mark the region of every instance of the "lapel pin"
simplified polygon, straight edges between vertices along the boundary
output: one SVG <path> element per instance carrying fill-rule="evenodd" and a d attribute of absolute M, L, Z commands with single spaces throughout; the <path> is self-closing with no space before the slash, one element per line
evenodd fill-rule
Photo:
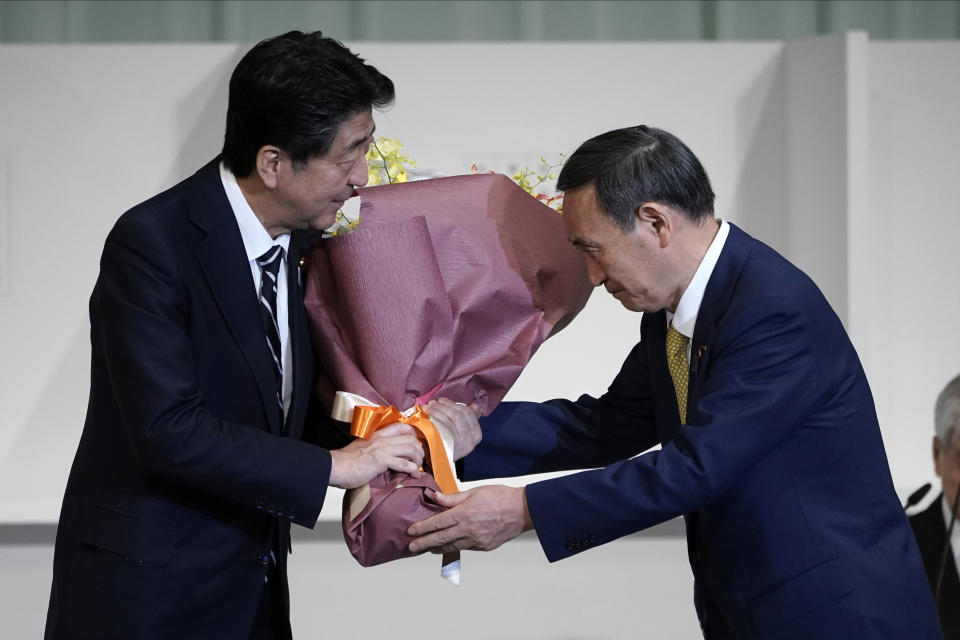
<path fill-rule="evenodd" d="M 301 256 L 298 261 L 298 267 L 297 276 L 298 286 L 303 287 L 303 274 L 306 269 L 308 264 L 308 260 L 306 256 Z"/>
<path fill-rule="evenodd" d="M 697 356 L 698 358 L 702 358 L 704 354 L 707 350 L 707 346 L 706 345 L 702 345 L 697 348 Z"/>

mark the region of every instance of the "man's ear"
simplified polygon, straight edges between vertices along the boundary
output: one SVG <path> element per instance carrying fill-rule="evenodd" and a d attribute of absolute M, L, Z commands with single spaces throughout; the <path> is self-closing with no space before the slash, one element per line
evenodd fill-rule
<path fill-rule="evenodd" d="M 269 189 L 275 189 L 277 185 L 279 168 L 282 158 L 282 152 L 278 147 L 271 145 L 265 145 L 258 150 L 255 165 L 256 170 L 264 185 Z"/>
<path fill-rule="evenodd" d="M 640 229 L 652 233 L 657 236 L 657 241 L 661 248 L 665 247 L 669 244 L 672 234 L 676 231 L 674 223 L 674 213 L 670 208 L 655 202 L 648 202 L 641 205 L 637 211 L 637 221 Z"/>

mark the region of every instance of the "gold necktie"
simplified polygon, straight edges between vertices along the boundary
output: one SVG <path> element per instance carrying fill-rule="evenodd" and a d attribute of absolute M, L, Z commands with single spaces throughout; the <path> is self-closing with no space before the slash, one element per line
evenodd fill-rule
<path fill-rule="evenodd" d="M 669 371 L 674 384 L 676 393 L 681 424 L 686 424 L 686 409 L 689 369 L 686 351 L 688 338 L 682 334 L 671 324 L 668 328 L 666 339 L 666 354 Z"/>

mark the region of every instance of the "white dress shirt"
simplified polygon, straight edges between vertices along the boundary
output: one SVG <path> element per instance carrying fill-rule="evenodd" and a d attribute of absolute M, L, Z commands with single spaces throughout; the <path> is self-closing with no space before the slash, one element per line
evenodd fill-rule
<path fill-rule="evenodd" d="M 677 331 L 688 338 L 686 349 L 687 363 L 691 360 L 692 338 L 701 304 L 703 299 L 706 287 L 719 258 L 724 245 L 729 233 L 729 224 L 725 221 L 721 221 L 720 227 L 689 284 L 682 295 L 675 312 L 667 311 L 667 323 L 673 325 Z"/>
<path fill-rule="evenodd" d="M 292 390 L 292 353 L 290 342 L 287 284 L 287 259 L 290 237 L 288 233 L 272 238 L 255 214 L 244 196 L 234 175 L 220 162 L 220 175 L 227 197 L 237 221 L 251 272 L 254 291 L 259 301 L 261 277 L 261 270 L 256 260 L 273 246 L 278 245 L 285 249 L 278 276 L 277 305 L 277 321 L 281 346 L 282 372 L 282 399 L 285 419 L 289 409 Z"/>

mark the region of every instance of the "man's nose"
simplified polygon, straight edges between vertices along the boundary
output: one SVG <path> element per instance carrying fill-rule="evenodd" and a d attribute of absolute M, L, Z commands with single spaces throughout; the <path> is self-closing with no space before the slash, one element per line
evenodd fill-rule
<path fill-rule="evenodd" d="M 350 184 L 356 187 L 363 187 L 368 183 L 369 178 L 368 166 L 366 156 L 364 153 L 354 165 L 348 178 Z"/>
<path fill-rule="evenodd" d="M 604 272 L 600 268 L 591 258 L 587 257 L 586 260 L 587 272 L 589 280 L 594 287 L 598 287 L 604 283 L 606 279 Z"/>

